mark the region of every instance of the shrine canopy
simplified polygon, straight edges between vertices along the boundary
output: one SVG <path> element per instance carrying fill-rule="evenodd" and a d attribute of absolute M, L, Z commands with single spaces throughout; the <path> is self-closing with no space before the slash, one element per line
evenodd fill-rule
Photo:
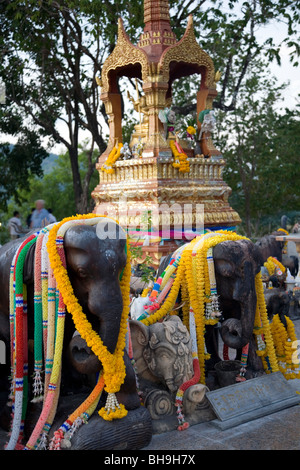
<path fill-rule="evenodd" d="M 104 103 L 109 123 L 109 141 L 106 149 L 100 157 L 96 167 L 99 172 L 99 184 L 92 193 L 95 203 L 95 212 L 101 214 L 114 215 L 127 230 L 131 241 L 142 244 L 144 256 L 149 255 L 158 266 L 161 257 L 173 252 L 181 242 L 209 230 L 231 229 L 240 223 L 240 217 L 230 206 L 228 199 L 232 189 L 221 178 L 225 162 L 221 154 L 214 146 L 212 139 L 215 121 L 213 110 L 213 101 L 217 94 L 216 85 L 219 74 L 215 72 L 212 58 L 196 43 L 192 15 L 188 21 L 187 28 L 182 38 L 178 41 L 171 27 L 168 0 L 144 0 L 144 28 L 137 45 L 132 44 L 126 32 L 121 17 L 118 23 L 118 36 L 116 46 L 103 65 L 101 79 L 101 99 Z M 199 74 L 199 88 L 197 92 L 197 124 L 180 130 L 172 104 L 172 88 L 174 80 Z M 134 126 L 129 142 L 122 142 L 122 101 L 118 81 L 122 77 L 140 80 L 142 84 L 142 92 L 137 88 L 137 97 L 131 97 L 127 89 L 127 94 L 139 116 L 139 123 Z M 149 228 L 143 225 L 150 219 Z M 190 207 L 190 212 L 185 211 L 186 207 Z M 192 135 L 187 131 L 192 128 Z"/>
<path fill-rule="evenodd" d="M 122 131 L 121 98 L 117 81 L 122 77 L 137 78 L 143 82 L 144 106 L 141 112 L 146 112 L 149 119 L 148 134 L 144 140 L 144 148 L 146 152 L 152 151 L 154 156 L 158 156 L 159 149 L 168 147 L 167 143 L 162 139 L 163 125 L 158 117 L 159 112 L 172 104 L 172 84 L 176 79 L 195 74 L 201 75 L 200 89 L 197 94 L 197 115 L 203 110 L 212 108 L 212 102 L 216 95 L 215 71 L 213 62 L 209 55 L 198 45 L 195 38 L 192 15 L 189 19 L 185 33 L 181 39 L 177 39 L 171 27 L 168 0 L 144 0 L 144 29 L 136 46 L 132 44 L 126 32 L 121 17 L 118 22 L 118 38 L 115 48 L 103 65 L 101 79 L 101 99 L 104 103 L 109 117 L 110 135 L 108 147 L 105 153 L 106 157 L 116 141 L 122 142 Z"/>

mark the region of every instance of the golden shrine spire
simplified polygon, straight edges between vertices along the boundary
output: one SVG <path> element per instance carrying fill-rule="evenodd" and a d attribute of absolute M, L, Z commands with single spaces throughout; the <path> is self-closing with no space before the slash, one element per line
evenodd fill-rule
<path fill-rule="evenodd" d="M 153 45 L 156 51 L 158 59 L 159 58 L 163 50 L 176 43 L 176 37 L 171 28 L 169 9 L 169 4 L 168 0 L 144 0 L 144 31 L 140 38 L 139 46 L 149 53 L 151 49 L 150 57 L 151 55 L 153 58 Z"/>
<path fill-rule="evenodd" d="M 92 193 L 96 213 L 116 213 L 115 218 L 128 228 L 131 238 L 146 237 L 142 253 L 149 253 L 157 265 L 161 256 L 168 254 L 178 247 L 175 237 L 177 224 L 190 224 L 192 232 L 196 235 L 199 216 L 196 210 L 197 204 L 204 204 L 204 226 L 210 229 L 232 227 L 241 222 L 239 216 L 229 205 L 228 198 L 231 190 L 221 177 L 225 163 L 220 152 L 215 148 L 212 141 L 213 125 L 213 101 L 217 94 L 213 59 L 197 44 L 191 15 L 188 20 L 186 31 L 181 38 L 176 38 L 171 26 L 168 0 L 144 0 L 144 29 L 136 46 L 132 43 L 124 28 L 123 20 L 119 18 L 117 44 L 102 66 L 100 97 L 105 106 L 109 125 L 109 141 L 106 149 L 100 157 L 97 166 L 99 173 L 99 184 Z M 174 119 L 172 88 L 174 80 L 195 75 L 199 75 L 197 95 L 197 110 L 195 117 L 195 145 L 191 145 L 187 139 L 187 129 L 181 129 Z M 136 97 L 128 96 L 139 116 L 139 120 L 127 142 L 123 142 L 122 115 L 122 102 L 119 81 L 123 77 L 139 80 L 143 90 L 136 90 Z M 174 204 L 181 208 L 192 203 L 193 207 L 191 214 L 170 214 L 170 235 L 164 233 L 162 216 L 159 211 L 160 204 Z M 156 231 L 154 235 L 142 229 L 142 216 L 150 213 Z M 204 116 L 208 116 L 211 126 L 204 127 Z M 126 198 L 125 206 L 120 203 L 120 195 Z M 138 231 L 130 229 L 132 222 Z"/>
<path fill-rule="evenodd" d="M 170 24 L 169 5 L 167 0 L 158 0 L 154 1 L 148 0 L 144 0 L 144 20 L 145 30 L 159 30 L 162 22 Z"/>

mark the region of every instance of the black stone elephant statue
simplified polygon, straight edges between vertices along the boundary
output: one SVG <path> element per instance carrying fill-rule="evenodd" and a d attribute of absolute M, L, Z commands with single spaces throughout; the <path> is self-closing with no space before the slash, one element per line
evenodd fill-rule
<path fill-rule="evenodd" d="M 258 375 L 264 371 L 262 361 L 255 353 L 256 347 L 253 332 L 257 300 L 255 285 L 255 277 L 261 271 L 262 259 L 259 248 L 251 241 L 247 239 L 222 241 L 213 248 L 213 258 L 218 299 L 221 315 L 220 320 L 217 325 L 206 325 L 205 332 L 205 344 L 210 357 L 205 364 L 207 371 L 214 371 L 215 364 L 221 360 L 219 331 L 223 341 L 228 347 L 237 350 L 237 359 L 241 356 L 242 348 L 249 343 L 247 377 Z M 164 260 L 159 268 L 157 278 L 164 271 L 172 255 Z M 209 383 L 211 376 L 207 375 L 207 384 L 210 388 L 214 388 L 214 383 Z M 182 300 L 179 295 L 177 306 L 181 306 Z"/>
<path fill-rule="evenodd" d="M 207 326 L 206 331 L 206 345 L 211 357 L 207 364 L 207 369 L 213 371 L 216 363 L 221 360 L 222 353 L 220 351 L 219 331 L 223 342 L 229 348 L 236 350 L 236 358 L 240 359 L 243 347 L 249 344 L 247 372 L 245 377 L 250 378 L 264 373 L 264 369 L 261 360 L 255 353 L 257 347 L 253 332 L 257 301 L 255 285 L 255 277 L 260 272 L 261 266 L 261 257 L 258 249 L 250 240 L 242 239 L 237 241 L 225 241 L 215 246 L 213 250 L 213 254 L 217 291 L 219 298 L 220 311 L 222 312 L 222 317 L 217 327 Z"/>
<path fill-rule="evenodd" d="M 75 296 L 94 331 L 98 333 L 104 345 L 110 353 L 114 352 L 118 339 L 123 308 L 123 301 L 120 286 L 120 276 L 126 264 L 126 237 L 119 224 L 114 223 L 114 236 L 100 237 L 96 225 L 75 224 L 66 230 L 63 240 L 67 271 Z M 110 449 L 120 446 L 120 438 L 124 448 L 133 449 L 140 448 L 148 444 L 151 437 L 151 423 L 149 417 L 140 406 L 140 400 L 136 390 L 135 374 L 126 351 L 124 349 L 124 361 L 126 369 L 125 380 L 116 396 L 129 412 L 136 413 L 135 418 L 124 418 L 121 427 L 123 431 L 119 434 L 115 431 L 117 424 L 107 429 L 110 424 L 98 416 L 90 418 L 88 431 L 82 425 L 71 449 Z M 71 316 L 66 311 L 62 364 L 61 394 L 59 399 L 57 419 L 53 426 L 59 426 L 70 413 L 75 405 L 88 395 L 96 382 L 95 376 L 101 372 L 102 364 L 80 336 L 76 335 L 74 323 Z M 10 358 L 9 293 L 10 268 L 15 252 L 24 239 L 18 239 L 7 244 L 0 248 L 0 281 L 2 287 L 0 293 L 0 338 L 7 345 L 7 357 Z M 27 306 L 29 357 L 29 382 L 32 373 L 31 345 L 34 341 L 34 261 L 36 245 L 34 243 L 27 252 L 24 264 L 23 280 L 27 288 Z M 36 418 L 41 410 L 41 404 L 28 402 L 27 419 L 25 426 L 24 443 L 34 427 Z M 130 439 L 130 430 L 136 419 L 144 424 L 144 429 L 139 438 L 135 439 L 133 432 Z M 0 426 L 7 429 L 8 424 L 7 406 L 3 406 Z M 8 378 L 9 362 L 2 376 L 2 381 Z M 31 397 L 31 388 L 29 383 L 29 401 Z M 107 395 L 103 392 L 101 399 Z M 105 435 L 105 439 L 99 438 Z"/>
<path fill-rule="evenodd" d="M 289 269 L 292 276 L 295 277 L 297 276 L 299 268 L 299 257 L 297 256 L 285 254 L 284 251 L 285 242 L 275 238 L 281 236 L 284 234 L 282 231 L 278 230 L 262 237 L 255 243 L 259 250 L 262 258 L 262 265 L 270 256 L 275 258 L 282 263 L 285 267 Z"/>

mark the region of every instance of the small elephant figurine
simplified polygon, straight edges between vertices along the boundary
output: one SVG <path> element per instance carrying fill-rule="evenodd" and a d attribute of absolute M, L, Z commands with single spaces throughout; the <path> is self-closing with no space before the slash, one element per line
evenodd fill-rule
<path fill-rule="evenodd" d="M 194 375 L 191 337 L 187 329 L 178 316 L 172 315 L 163 321 L 147 326 L 139 321 L 133 320 L 129 321 L 132 343 L 133 354 L 140 391 L 145 405 L 149 411 L 153 421 L 154 434 L 177 428 L 178 424 L 176 416 L 175 399 L 177 391 L 181 385 L 191 379 Z M 189 387 L 183 395 L 183 412 L 190 424 L 195 424 L 213 418 L 212 412 L 206 399 L 205 395 L 208 388 L 200 383 Z"/>

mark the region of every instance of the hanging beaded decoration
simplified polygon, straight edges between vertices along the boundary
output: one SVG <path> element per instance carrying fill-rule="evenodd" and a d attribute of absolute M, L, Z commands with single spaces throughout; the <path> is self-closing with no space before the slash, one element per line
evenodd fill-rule
<path fill-rule="evenodd" d="M 192 344 L 192 348 L 193 366 L 194 374 L 192 378 L 181 385 L 178 390 L 176 396 L 175 405 L 177 409 L 177 417 L 179 425 L 177 429 L 180 431 L 187 429 L 189 427 L 189 423 L 185 419 L 183 412 L 182 405 L 184 392 L 190 387 L 198 383 L 200 379 L 200 371 L 198 355 L 197 346 L 196 329 L 195 322 L 194 313 L 192 308 L 190 308 L 190 313 L 189 317 L 190 323 L 190 332 Z"/>
<path fill-rule="evenodd" d="M 242 382 L 246 380 L 245 376 L 246 372 L 247 362 L 248 359 L 249 343 L 242 348 L 241 359 L 241 367 L 239 373 L 236 378 L 236 382 Z"/>
<path fill-rule="evenodd" d="M 207 300 L 206 305 L 206 311 L 205 313 L 206 319 L 216 319 L 222 316 L 219 308 L 216 281 L 215 275 L 213 255 L 213 249 L 211 246 L 207 251 L 207 258 L 208 270 L 210 286 L 210 294 Z"/>
<path fill-rule="evenodd" d="M 65 219 L 61 222 L 44 228 L 24 241 L 17 251 L 12 264 L 10 274 L 10 314 L 12 381 L 11 394 L 13 409 L 12 431 L 6 449 L 10 450 L 23 448 L 27 450 L 48 448 L 48 434 L 56 414 L 60 389 L 62 348 L 63 344 L 66 306 L 73 317 L 74 323 L 82 337 L 89 343 L 89 339 L 85 337 L 87 321 L 84 332 L 77 323 L 81 308 L 70 290 L 70 282 L 64 282 L 67 275 L 65 257 L 63 247 L 63 236 L 67 229 L 74 224 L 86 224 L 93 225 L 98 224 L 100 215 L 88 214 Z M 125 367 L 123 358 L 129 306 L 130 256 L 127 248 L 127 264 L 121 275 L 121 288 L 124 304 L 116 355 L 105 355 L 106 348 L 102 346 L 104 356 L 100 359 L 104 366 L 104 370 L 90 396 L 75 410 L 55 433 L 49 447 L 50 450 L 69 447 L 71 438 L 80 425 L 86 422 L 97 407 L 104 385 L 108 388 L 108 401 L 102 415 L 105 411 L 104 419 L 120 418 L 127 414 L 127 410 L 115 400 L 114 392 L 118 390 L 125 376 Z M 29 247 L 36 242 L 35 253 L 34 322 L 35 320 L 33 401 L 43 401 L 42 411 L 33 431 L 25 447 L 21 443 L 23 436 L 23 425 L 26 413 L 27 395 L 27 347 L 26 289 L 23 283 L 23 265 Z M 102 340 L 92 331 L 92 340 L 96 346 Z M 42 374 L 43 366 L 45 371 L 44 384 L 42 382 Z M 74 304 L 77 308 L 77 314 L 71 310 Z M 112 359 L 116 360 L 113 367 Z M 47 246 L 52 236 L 51 244 Z M 112 409 L 117 408 L 114 413 Z M 45 359 L 43 364 L 43 354 Z"/>
<path fill-rule="evenodd" d="M 26 300 L 26 290 L 23 283 L 23 272 L 24 262 L 29 249 L 36 241 L 36 236 L 32 235 L 22 243 L 17 252 L 13 263 L 12 274 L 10 280 L 10 289 L 14 291 L 13 299 L 13 303 L 10 307 L 11 315 L 11 339 L 12 361 L 13 366 L 12 375 L 12 391 L 13 413 L 12 428 L 10 438 L 6 447 L 7 451 L 20 448 L 23 435 L 24 423 L 27 405 L 28 365 L 27 340 L 27 323 Z"/>
<path fill-rule="evenodd" d="M 222 242 L 228 240 L 235 241 L 247 238 L 225 230 L 221 230 L 217 232 L 209 232 L 193 240 L 176 251 L 170 263 L 174 264 L 174 259 L 178 256 L 176 267 L 172 273 L 172 282 L 168 285 L 170 269 L 169 265 L 155 283 L 149 298 L 153 304 L 145 307 L 145 315 L 139 318 L 142 323 L 149 325 L 160 321 L 172 312 L 180 290 L 183 303 L 182 307 L 184 324 L 190 329 L 188 318 L 193 311 L 195 322 L 195 329 L 196 333 L 200 383 L 205 384 L 205 361 L 209 356 L 206 350 L 204 339 L 206 324 L 214 325 L 219 321 L 221 313 L 219 309 L 213 260 L 213 247 Z M 257 320 L 264 343 L 265 370 L 278 371 L 278 365 L 268 319 L 263 292 L 263 286 L 260 272 L 255 278 L 255 283 L 257 298 Z M 238 380 L 244 380 L 248 356 L 248 344 L 243 348 L 241 369 Z M 184 419 L 180 408 L 183 394 L 180 388 L 177 397 L 177 403 L 180 420 Z M 162 292 L 162 303 L 158 302 L 159 296 Z M 167 293 L 163 290 L 163 286 L 168 287 Z M 224 355 L 228 355 L 228 351 L 225 347 Z"/>

